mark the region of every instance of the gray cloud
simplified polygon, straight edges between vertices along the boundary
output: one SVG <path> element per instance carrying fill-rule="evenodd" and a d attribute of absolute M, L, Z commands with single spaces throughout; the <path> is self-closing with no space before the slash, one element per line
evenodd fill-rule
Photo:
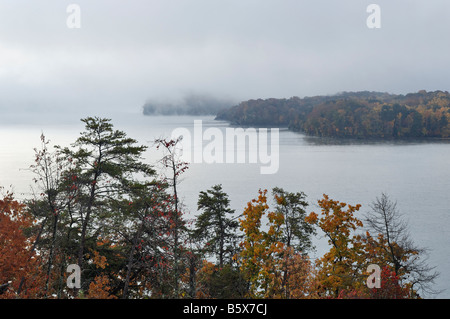
<path fill-rule="evenodd" d="M 139 111 L 143 103 L 150 99 L 165 99 L 182 96 L 191 91 L 236 100 L 255 98 L 302 96 L 335 93 L 341 91 L 374 90 L 403 93 L 421 90 L 447 90 L 450 85 L 450 44 L 446 41 L 450 23 L 450 2 L 443 0 L 428 2 L 415 0 L 373 1 L 228 0 L 106 1 L 15 0 L 1 2 L 0 7 L 0 110 L 53 110 L 65 112 L 75 109 L 90 111 L 133 109 Z M 372 2 L 378 3 L 382 10 L 382 28 L 377 30 L 368 29 L 365 23 L 367 17 L 366 8 Z M 81 29 L 67 29 L 66 24 L 66 6 L 75 2 L 81 6 Z"/>

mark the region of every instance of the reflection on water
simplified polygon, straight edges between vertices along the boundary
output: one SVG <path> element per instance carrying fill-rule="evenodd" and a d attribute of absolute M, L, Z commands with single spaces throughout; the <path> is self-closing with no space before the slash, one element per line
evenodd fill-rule
<path fill-rule="evenodd" d="M 367 139 L 345 138 L 318 137 L 312 136 L 308 136 L 301 133 L 297 133 L 308 143 L 314 145 L 393 145 L 397 146 L 404 145 L 431 144 L 450 144 L 450 139 L 430 138 L 426 138 L 420 139 L 416 138 L 388 139 Z"/>

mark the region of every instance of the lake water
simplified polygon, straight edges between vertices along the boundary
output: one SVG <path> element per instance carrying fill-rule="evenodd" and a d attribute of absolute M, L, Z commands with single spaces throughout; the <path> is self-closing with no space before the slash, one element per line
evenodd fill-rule
<path fill-rule="evenodd" d="M 291 192 L 304 191 L 310 204 L 308 211 L 318 211 L 317 202 L 325 193 L 333 199 L 352 204 L 362 204 L 359 217 L 368 209 L 368 205 L 384 192 L 397 202 L 397 206 L 408 222 L 412 237 L 416 245 L 430 249 L 428 262 L 440 273 L 435 289 L 448 289 L 436 297 L 450 298 L 450 245 L 450 207 L 449 203 L 450 185 L 450 143 L 442 141 L 375 142 L 345 141 L 308 137 L 301 134 L 280 129 L 279 170 L 275 175 L 260 175 L 260 164 L 192 164 L 180 184 L 180 192 L 187 210 L 192 217 L 196 212 L 196 204 L 199 192 L 220 183 L 229 195 L 232 208 L 241 214 L 248 201 L 257 196 L 258 189 L 270 189 L 277 186 Z M 80 121 L 66 118 L 45 122 L 30 118 L 22 120 L 0 120 L 0 185 L 15 191 L 17 198 L 29 197 L 32 174 L 27 169 L 33 161 L 33 147 L 39 147 L 41 131 L 54 144 L 67 145 L 75 140 L 84 127 Z M 203 128 L 216 127 L 222 130 L 228 127 L 227 123 L 214 121 L 212 117 L 145 117 L 137 113 L 109 114 L 115 127 L 126 132 L 131 137 L 136 139 L 141 143 L 150 145 L 155 138 L 168 137 L 175 128 L 193 129 L 194 120 L 202 119 Z M 317 256 L 321 256 L 328 248 L 323 238 L 316 238 Z M 145 157 L 151 163 L 155 163 L 160 155 L 151 147 Z"/>

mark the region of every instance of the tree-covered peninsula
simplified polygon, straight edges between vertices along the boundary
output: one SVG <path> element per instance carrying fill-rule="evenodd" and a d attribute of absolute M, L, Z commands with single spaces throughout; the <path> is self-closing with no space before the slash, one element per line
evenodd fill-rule
<path fill-rule="evenodd" d="M 253 126 L 270 126 L 287 127 L 292 130 L 302 132 L 309 135 L 327 137 L 376 138 L 448 138 L 450 134 L 449 120 L 450 116 L 450 94 L 446 91 L 440 91 L 428 92 L 422 89 L 420 92 L 403 95 L 367 91 L 357 92 L 346 92 L 334 95 L 307 97 L 302 98 L 296 97 L 279 99 L 273 98 L 244 101 L 228 109 L 220 111 L 215 119 L 228 121 L 234 125 Z"/>

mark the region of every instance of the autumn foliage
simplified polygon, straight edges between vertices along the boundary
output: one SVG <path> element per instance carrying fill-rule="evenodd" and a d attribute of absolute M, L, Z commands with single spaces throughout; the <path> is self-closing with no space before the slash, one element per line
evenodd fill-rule
<path fill-rule="evenodd" d="M 450 92 L 439 91 L 429 92 L 422 90 L 417 92 L 403 95 L 364 91 L 360 92 L 344 92 L 336 95 L 316 96 L 300 98 L 295 96 L 288 99 L 269 98 L 244 101 L 237 105 L 219 112 L 218 119 L 241 125 L 253 126 L 262 125 L 285 126 L 294 131 L 299 131 L 316 136 L 355 138 L 416 138 L 429 137 L 448 138 L 450 134 L 449 116 L 450 102 Z"/>
<path fill-rule="evenodd" d="M 325 196 L 317 201 L 319 210 L 307 213 L 306 195 L 301 192 L 293 193 L 275 187 L 271 193 L 262 188 L 239 213 L 231 209 L 228 197 L 220 184 L 199 194 L 198 213 L 191 219 L 186 218 L 178 188 L 179 178 L 187 169 L 187 164 L 178 160 L 178 140 L 157 140 L 158 149 L 164 153 L 162 174 L 140 160 L 146 147 L 138 146 L 122 132 L 113 130 L 109 120 L 90 118 L 85 120 L 86 130 L 77 141 L 75 149 L 58 147 L 54 154 L 48 150 L 48 141 L 42 138 L 43 150 L 37 151 L 32 170 L 36 174 L 37 196 L 29 200 L 17 201 L 11 193 L 6 193 L 0 201 L 0 298 L 82 298 L 101 299 L 136 298 L 268 298 L 272 299 L 365 298 L 419 298 L 417 282 L 431 281 L 436 277 L 424 275 L 428 269 L 417 262 L 423 253 L 402 236 L 392 236 L 392 229 L 365 230 L 359 204 L 351 205 Z M 81 270 L 81 288 L 70 288 L 66 285 L 68 265 L 77 264 Z M 381 288 L 367 288 L 368 264 L 381 266 Z M 327 239 L 329 250 L 319 257 L 314 257 L 313 237 L 317 234 Z M 393 225 L 394 230 L 404 230 L 402 223 Z"/>
<path fill-rule="evenodd" d="M 239 257 L 240 268 L 248 278 L 250 286 L 249 293 L 249 297 L 278 298 L 282 297 L 282 278 L 283 260 L 282 256 L 284 252 L 285 246 L 280 240 L 280 226 L 284 222 L 283 215 L 273 212 L 268 211 L 269 207 L 267 204 L 267 190 L 261 191 L 260 189 L 258 198 L 249 202 L 243 214 L 243 219 L 240 220 L 241 224 L 241 228 L 244 232 L 244 239 L 241 243 L 242 250 Z M 261 230 L 262 217 L 267 214 L 268 224 L 268 231 Z"/>
<path fill-rule="evenodd" d="M 318 279 L 321 284 L 321 294 L 328 296 L 337 297 L 341 289 L 347 289 L 354 285 L 360 271 L 359 267 L 364 264 L 364 254 L 358 241 L 360 237 L 353 234 L 356 229 L 363 226 L 362 222 L 353 215 L 358 211 L 361 205 L 352 206 L 331 199 L 325 194 L 324 198 L 318 201 L 318 203 L 322 210 L 320 217 L 313 212 L 307 217 L 307 221 L 318 226 L 324 233 L 330 245 L 330 250 L 320 259 L 316 262 L 319 268 Z"/>
<path fill-rule="evenodd" d="M 25 206 L 14 199 L 12 194 L 7 194 L 4 198 L 0 200 L 0 286 L 0 298 L 16 298 L 17 294 L 22 298 L 38 298 L 40 294 L 44 278 L 44 274 L 40 266 L 40 259 L 32 248 L 32 242 L 25 232 L 32 226 L 33 221 L 30 215 L 26 213 Z"/>

